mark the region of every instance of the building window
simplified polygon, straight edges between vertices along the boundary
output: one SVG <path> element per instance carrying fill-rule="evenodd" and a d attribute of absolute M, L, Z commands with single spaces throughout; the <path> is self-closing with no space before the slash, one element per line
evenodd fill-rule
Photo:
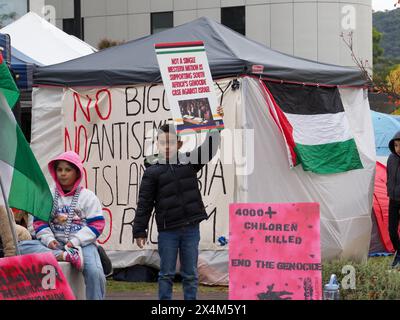
<path fill-rule="evenodd" d="M 156 13 L 151 13 L 151 33 L 153 34 L 173 27 L 173 12 L 160 12 Z"/>
<path fill-rule="evenodd" d="M 69 19 L 63 19 L 63 31 L 71 35 L 73 35 L 81 39 L 84 39 L 84 18 L 81 18 L 81 24 L 82 34 L 79 34 L 79 30 L 76 29 L 75 24 L 75 19 L 73 18 Z"/>
<path fill-rule="evenodd" d="M 243 35 L 245 35 L 245 6 L 240 6 L 236 7 L 231 7 L 221 8 L 221 23 L 226 26 Z"/>

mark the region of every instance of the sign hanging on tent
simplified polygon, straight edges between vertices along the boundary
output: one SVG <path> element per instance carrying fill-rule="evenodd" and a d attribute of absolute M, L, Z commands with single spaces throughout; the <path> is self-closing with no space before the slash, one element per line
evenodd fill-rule
<path fill-rule="evenodd" d="M 319 204 L 315 203 L 243 203 L 230 205 L 229 276 L 229 298 L 236 300 L 246 299 L 253 300 L 320 300 L 322 296 L 320 233 L 320 227 Z"/>
<path fill-rule="evenodd" d="M 217 110 L 218 104 L 216 95 L 214 91 L 214 85 L 209 67 L 204 45 L 203 41 L 197 41 L 193 42 L 167 43 L 155 44 L 155 48 L 162 78 L 171 110 L 175 126 L 178 134 L 185 134 L 213 129 L 223 129 L 224 125 L 221 116 L 217 114 Z"/>
<path fill-rule="evenodd" d="M 0 300 L 75 300 L 73 293 L 57 261 L 52 253 L 41 253 L 39 254 L 34 254 L 11 257 L 0 259 Z"/>
<path fill-rule="evenodd" d="M 172 120 L 171 114 L 163 85 L 145 85 L 113 88 L 65 89 L 62 101 L 62 140 L 65 151 L 73 150 L 80 155 L 84 168 L 84 176 L 81 184 L 96 193 L 102 203 L 106 226 L 98 240 L 106 250 L 133 250 L 137 249 L 132 236 L 132 228 L 135 215 L 141 179 L 145 170 L 144 161 L 146 157 L 157 153 L 157 131 L 160 126 Z M 228 204 L 232 202 L 234 181 L 233 164 L 223 162 L 217 156 L 198 172 L 199 187 L 209 219 L 201 224 L 201 236 L 200 249 L 208 249 L 216 247 L 218 237 L 228 235 Z M 232 80 L 228 79 L 216 83 L 215 91 L 226 106 L 234 106 L 239 98 L 239 90 L 234 91 L 231 87 Z M 204 140 L 206 132 L 196 134 L 196 136 L 183 136 L 184 145 L 180 151 L 189 152 Z M 157 228 L 155 219 L 153 214 L 149 224 L 148 248 L 156 248 L 157 240 Z M 225 115 L 225 122 L 233 127 L 235 116 L 233 112 Z"/>

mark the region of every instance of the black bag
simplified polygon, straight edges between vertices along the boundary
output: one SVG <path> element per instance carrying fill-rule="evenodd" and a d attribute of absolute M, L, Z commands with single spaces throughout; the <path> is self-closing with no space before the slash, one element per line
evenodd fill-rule
<path fill-rule="evenodd" d="M 105 251 L 103 247 L 99 245 L 97 245 L 98 251 L 103 269 L 104 273 L 106 277 L 112 274 L 113 272 L 112 264 L 111 261 Z"/>

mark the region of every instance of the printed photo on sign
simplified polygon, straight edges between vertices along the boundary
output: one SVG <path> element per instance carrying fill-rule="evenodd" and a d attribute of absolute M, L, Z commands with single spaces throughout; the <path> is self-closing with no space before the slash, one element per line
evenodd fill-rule
<path fill-rule="evenodd" d="M 207 98 L 196 99 L 184 100 L 178 101 L 182 118 L 184 125 L 178 126 L 178 130 L 181 130 L 191 128 L 195 125 L 200 126 L 212 126 L 216 123 L 213 119 L 212 112 Z"/>

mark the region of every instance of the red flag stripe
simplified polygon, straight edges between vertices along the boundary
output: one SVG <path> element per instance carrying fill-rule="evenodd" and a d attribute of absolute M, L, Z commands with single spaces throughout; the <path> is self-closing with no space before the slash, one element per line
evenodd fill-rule
<path fill-rule="evenodd" d="M 281 109 L 277 104 L 273 96 L 265 84 L 261 79 L 260 81 L 261 85 L 264 90 L 265 94 L 272 100 L 273 106 L 270 105 L 269 100 L 265 99 L 268 106 L 271 114 L 275 122 L 282 133 L 289 149 L 292 160 L 293 166 L 297 166 L 297 155 L 295 151 L 295 144 L 293 136 L 293 128 L 290 123 Z"/>
<path fill-rule="evenodd" d="M 166 43 L 161 43 L 155 44 L 155 47 L 156 49 L 168 47 L 181 47 L 196 46 L 200 46 L 204 45 L 203 41 L 194 41 L 192 42 L 184 42 Z"/>

